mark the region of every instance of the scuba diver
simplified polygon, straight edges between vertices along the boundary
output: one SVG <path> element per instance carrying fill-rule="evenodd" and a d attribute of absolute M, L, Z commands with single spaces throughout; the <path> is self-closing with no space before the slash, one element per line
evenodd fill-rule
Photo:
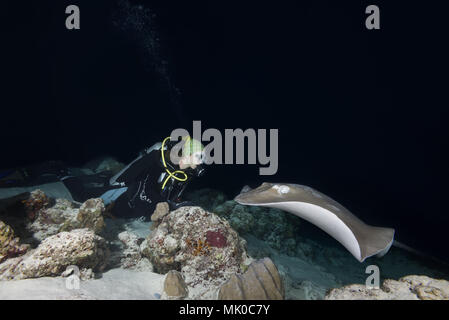
<path fill-rule="evenodd" d="M 60 163 L 52 163 L 56 166 L 51 170 L 41 171 L 39 183 L 44 176 L 43 184 L 53 181 L 61 181 L 69 191 L 74 201 L 83 202 L 88 199 L 102 197 L 106 207 L 110 205 L 109 212 L 116 217 L 131 217 L 150 216 L 153 212 L 157 203 L 166 201 L 169 205 L 170 210 L 193 204 L 187 201 L 182 201 L 181 197 L 187 186 L 194 178 L 202 176 L 205 170 L 203 165 L 204 147 L 202 143 L 188 136 L 182 138 L 183 145 L 178 164 L 170 158 L 171 149 L 179 142 L 171 141 L 169 137 L 140 152 L 139 156 L 115 175 L 108 171 L 87 175 L 70 175 L 70 170 L 65 170 Z M 24 170 L 17 170 L 8 176 L 23 176 Z M 9 185 L 0 183 L 0 188 Z M 27 179 L 33 181 L 36 186 L 36 179 Z M 19 184 L 25 184 L 19 180 Z M 30 181 L 25 185 L 31 185 Z M 17 185 L 17 181 L 13 184 Z"/>

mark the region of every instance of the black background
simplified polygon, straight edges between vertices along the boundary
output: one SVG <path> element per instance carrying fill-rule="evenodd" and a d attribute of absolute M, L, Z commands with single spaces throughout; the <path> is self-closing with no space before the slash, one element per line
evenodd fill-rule
<path fill-rule="evenodd" d="M 448 39 L 446 10 L 441 1 L 220 1 L 177 1 L 167 0 L 122 2 L 109 0 L 5 2 L 1 3 L 1 55 L 0 67 L 1 147 L 0 168 L 7 168 L 54 159 L 62 160 L 74 165 L 82 165 L 94 157 L 109 154 L 124 162 L 131 161 L 140 149 L 161 140 L 175 128 L 183 127 L 192 132 L 192 120 L 201 120 L 204 128 L 279 128 L 279 170 L 275 176 L 258 176 L 258 166 L 233 165 L 208 167 L 208 174 L 195 186 L 222 189 L 232 198 L 245 183 L 255 186 L 264 181 L 287 182 L 309 185 L 331 196 L 368 223 L 394 227 L 399 241 L 447 260 L 448 204 L 447 198 L 448 158 L 447 43 Z M 370 4 L 379 5 L 381 14 L 381 30 L 366 30 L 365 25 L 365 7 Z M 65 29 L 65 7 L 70 4 L 79 5 L 81 12 L 81 30 Z"/>

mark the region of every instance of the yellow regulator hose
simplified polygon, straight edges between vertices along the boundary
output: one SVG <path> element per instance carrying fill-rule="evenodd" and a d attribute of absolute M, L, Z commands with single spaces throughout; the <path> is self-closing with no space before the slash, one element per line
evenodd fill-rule
<path fill-rule="evenodd" d="M 166 141 L 170 139 L 170 137 L 168 137 L 163 140 L 161 147 L 161 155 L 163 164 L 165 169 L 168 174 L 162 185 L 162 190 L 164 189 L 166 184 L 170 178 L 172 178 L 183 182 L 187 180 L 188 178 L 187 174 L 184 171 L 178 170 L 171 172 L 168 168 L 165 159 L 164 152 L 164 148 Z M 182 177 L 176 176 L 180 174 L 184 176 Z"/>

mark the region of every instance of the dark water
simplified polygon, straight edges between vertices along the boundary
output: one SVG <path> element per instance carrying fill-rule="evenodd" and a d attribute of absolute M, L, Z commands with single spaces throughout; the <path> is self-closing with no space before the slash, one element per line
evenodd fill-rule
<path fill-rule="evenodd" d="M 246 184 L 256 186 L 264 181 L 288 182 L 309 185 L 334 198 L 368 223 L 396 228 L 398 240 L 447 261 L 447 208 L 448 148 L 447 67 L 446 27 L 440 2 L 398 1 L 378 4 L 381 10 L 381 30 L 367 31 L 364 26 L 366 2 L 344 3 L 329 1 L 274 2 L 147 1 L 77 1 L 81 11 L 81 30 L 69 31 L 64 28 L 65 8 L 71 1 L 5 2 L 2 14 L 2 85 L 0 90 L 2 153 L 0 167 L 7 168 L 56 158 L 78 166 L 102 154 L 109 154 L 124 162 L 131 161 L 140 149 L 159 141 L 177 127 L 191 128 L 193 120 L 201 120 L 204 128 L 279 128 L 279 170 L 275 176 L 259 177 L 257 166 L 238 165 L 214 166 L 192 188 L 211 187 L 226 191 L 231 198 Z"/>

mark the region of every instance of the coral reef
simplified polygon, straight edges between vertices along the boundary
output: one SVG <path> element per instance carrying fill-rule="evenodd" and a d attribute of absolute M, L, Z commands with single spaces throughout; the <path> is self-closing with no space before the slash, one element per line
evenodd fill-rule
<path fill-rule="evenodd" d="M 205 240 L 200 239 L 198 240 L 186 239 L 185 242 L 189 253 L 194 256 L 201 256 L 206 255 L 210 253 L 210 247 L 209 243 Z"/>
<path fill-rule="evenodd" d="M 226 196 L 219 191 L 204 189 L 191 193 L 189 198 L 203 207 L 183 207 L 170 213 L 168 203 L 159 203 L 150 221 L 143 219 L 104 218 L 105 211 L 102 199 L 91 199 L 82 204 L 62 199 L 52 199 L 40 190 L 22 194 L 3 203 L 0 219 L 0 280 L 23 280 L 17 281 L 0 281 L 0 299 L 21 298 L 107 299 L 111 298 L 124 299 L 282 299 L 377 299 L 448 299 L 448 281 L 435 279 L 446 278 L 447 274 L 439 271 L 431 265 L 426 266 L 405 251 L 393 247 L 384 258 L 374 258 L 361 265 L 343 248 L 330 241 L 314 227 L 306 223 L 299 225 L 299 218 L 279 210 L 242 206 L 233 201 L 226 201 Z M 384 279 L 400 279 L 384 281 L 380 289 L 369 289 L 354 283 L 364 283 L 366 279 L 365 267 L 370 264 L 378 264 Z M 64 283 L 73 272 L 69 265 L 77 265 L 83 283 L 79 291 L 64 290 Z M 425 274 L 431 277 L 419 276 L 403 276 L 412 274 Z M 253 258 L 262 259 L 251 264 Z M 21 243 L 30 243 L 33 249 Z M 93 277 L 99 271 L 102 277 Z"/>
<path fill-rule="evenodd" d="M 249 234 L 268 242 L 270 246 L 288 255 L 296 255 L 296 235 L 299 234 L 300 218 L 280 210 L 268 208 L 258 207 L 243 206 L 232 200 L 225 201 L 227 198 L 225 194 L 219 191 L 211 189 L 201 189 L 190 193 L 185 197 L 206 210 L 213 212 L 225 219 L 230 223 L 231 227 L 244 237 Z"/>
<path fill-rule="evenodd" d="M 413 300 L 449 300 L 449 281 L 445 280 L 438 280 L 426 276 L 410 275 L 399 279 L 398 281 L 389 279 L 385 280 L 380 288 L 369 288 L 364 285 L 358 284 L 354 284 L 331 290 L 329 292 L 325 297 L 326 300 Z"/>
<path fill-rule="evenodd" d="M 103 215 L 105 208 L 102 198 L 96 198 L 94 199 L 90 199 L 84 202 L 81 206 L 78 212 L 77 216 L 77 220 L 79 225 L 75 227 L 79 227 L 87 228 L 93 231 L 98 234 L 104 229 L 105 225 Z"/>
<path fill-rule="evenodd" d="M 104 239 L 94 234 L 91 230 L 85 229 L 77 229 L 70 232 L 61 232 L 53 236 L 47 238 L 35 249 L 20 257 L 8 259 L 0 265 L 0 280 L 4 280 L 32 278 L 47 276 L 58 276 L 65 271 L 68 266 L 75 265 L 82 270 L 84 268 L 99 271 L 103 270 L 109 253 Z"/>
<path fill-rule="evenodd" d="M 151 232 L 150 230 L 151 222 L 146 219 L 142 218 L 137 219 L 133 218 L 129 219 L 121 218 L 109 218 L 105 217 L 105 224 L 106 226 L 101 235 L 106 241 L 111 253 L 108 262 L 107 269 L 113 269 L 117 268 L 141 272 L 146 271 L 150 272 L 154 269 L 148 258 L 143 256 L 141 252 L 141 246 L 145 247 L 146 239 Z"/>
<path fill-rule="evenodd" d="M 211 230 L 206 232 L 206 242 L 207 242 L 209 246 L 220 248 L 223 248 L 227 246 L 227 240 L 223 233 L 219 231 L 211 231 Z"/>
<path fill-rule="evenodd" d="M 31 233 L 32 241 L 38 243 L 48 237 L 56 234 L 60 231 L 69 231 L 68 225 L 70 225 L 69 221 L 76 221 L 76 217 L 78 213 L 78 209 L 74 207 L 73 203 L 65 199 L 56 199 L 54 205 L 39 212 L 34 220 L 27 223 L 25 227 L 28 232 Z"/>
<path fill-rule="evenodd" d="M 127 269 L 131 269 L 141 271 L 143 270 L 148 271 L 153 271 L 153 268 L 150 262 L 147 258 L 142 256 L 140 246 L 144 240 L 133 233 L 128 231 L 124 231 L 120 233 L 119 232 L 118 237 L 124 246 L 124 248 L 120 256 L 120 263 L 121 267 Z"/>
<path fill-rule="evenodd" d="M 252 262 L 249 266 L 248 269 L 243 275 L 235 274 L 219 289 L 218 299 L 223 300 L 282 300 L 284 297 L 284 288 L 281 277 L 274 263 L 269 258 L 266 258 Z"/>
<path fill-rule="evenodd" d="M 234 229 L 242 235 L 251 234 L 265 241 L 273 248 L 290 255 L 295 255 L 297 245 L 295 235 L 299 233 L 300 219 L 280 210 L 267 208 L 242 206 L 231 200 L 223 203 L 215 207 L 212 211 L 228 220 L 233 229 Z"/>
<path fill-rule="evenodd" d="M 36 189 L 30 193 L 26 199 L 9 204 L 9 206 L 2 215 L 2 219 L 8 222 L 21 237 L 25 241 L 33 245 L 36 245 L 46 238 L 62 231 L 70 231 L 75 229 L 86 228 L 93 230 L 96 234 L 101 234 L 105 227 L 104 218 L 105 208 L 102 198 L 90 199 L 81 204 L 60 198 L 55 199 L 48 197 L 41 189 Z"/>
<path fill-rule="evenodd" d="M 105 211 L 103 200 L 100 197 L 95 199 L 90 199 L 85 202 L 77 209 L 77 205 L 65 199 L 56 199 L 53 205 L 40 209 L 35 218 L 34 221 L 30 221 L 26 226 L 26 229 L 31 233 L 35 241 L 40 242 L 46 238 L 62 231 L 70 231 L 75 229 L 86 228 L 93 230 L 96 234 L 101 234 L 105 226 L 103 215 Z"/>
<path fill-rule="evenodd" d="M 187 200 L 192 201 L 195 205 L 199 206 L 205 210 L 213 212 L 215 207 L 223 203 L 227 200 L 227 196 L 222 192 L 214 189 L 205 188 L 189 192 L 185 197 Z"/>
<path fill-rule="evenodd" d="M 182 207 L 165 215 L 158 226 L 142 245 L 143 249 L 143 254 L 149 258 L 158 273 L 164 273 L 174 270 L 180 271 L 184 277 L 189 290 L 189 299 L 204 298 L 215 298 L 221 284 L 228 279 L 231 274 L 241 272 L 244 265 L 251 263 L 246 253 L 245 243 L 231 227 L 227 221 L 199 207 Z"/>
<path fill-rule="evenodd" d="M 45 208 L 49 205 L 50 201 L 50 200 L 45 194 L 42 190 L 38 189 L 31 192 L 29 197 L 28 198 L 28 199 L 22 201 L 24 205 L 27 216 L 30 220 L 34 220 L 41 210 Z"/>
<path fill-rule="evenodd" d="M 29 246 L 25 244 L 21 244 L 19 238 L 15 236 L 13 229 L 2 221 L 0 221 L 0 263 L 7 259 L 19 256 L 23 254 L 28 250 Z"/>

